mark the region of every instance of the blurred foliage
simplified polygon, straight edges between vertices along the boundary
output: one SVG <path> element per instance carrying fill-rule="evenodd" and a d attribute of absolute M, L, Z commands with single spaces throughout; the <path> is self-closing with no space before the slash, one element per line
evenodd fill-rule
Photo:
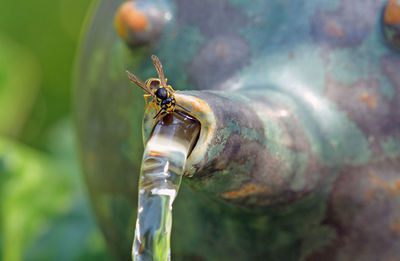
<path fill-rule="evenodd" d="M 83 22 L 91 1 L 87 0 L 48 0 L 26 1 L 0 0 L 0 38 L 2 42 L 1 59 L 1 76 L 2 88 L 7 85 L 6 89 L 15 88 L 14 82 L 28 74 L 33 82 L 21 85 L 25 90 L 23 99 L 34 103 L 33 108 L 17 108 L 20 115 L 29 114 L 21 128 L 18 138 L 28 144 L 46 150 L 46 135 L 54 124 L 61 118 L 65 117 L 70 112 L 71 94 L 71 83 L 72 68 Z M 40 80 L 40 91 L 36 86 Z M 18 68 L 21 63 L 25 65 Z M 18 103 L 15 99 L 13 102 Z M 5 42 L 2 41 L 7 38 Z"/>
<path fill-rule="evenodd" d="M 44 0 L 28 1 L 0 0 L 0 260 L 10 261 L 29 260 L 110 260 L 102 237 L 95 224 L 87 198 L 85 187 L 79 173 L 78 161 L 76 157 L 74 130 L 71 105 L 72 89 L 72 74 L 81 31 L 86 14 L 94 0 Z"/>

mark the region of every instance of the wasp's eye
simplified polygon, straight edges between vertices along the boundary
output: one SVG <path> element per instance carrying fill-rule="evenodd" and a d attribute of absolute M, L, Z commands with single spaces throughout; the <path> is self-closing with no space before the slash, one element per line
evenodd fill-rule
<path fill-rule="evenodd" d="M 167 90 L 164 88 L 158 88 L 155 93 L 156 96 L 161 99 L 166 99 L 168 96 Z"/>

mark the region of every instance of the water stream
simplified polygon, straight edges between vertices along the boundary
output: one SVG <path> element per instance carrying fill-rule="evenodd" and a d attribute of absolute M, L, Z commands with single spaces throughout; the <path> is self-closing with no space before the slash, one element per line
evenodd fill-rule
<path fill-rule="evenodd" d="M 143 157 L 139 185 L 138 214 L 136 224 L 135 235 L 132 252 L 133 259 L 136 261 L 163 261 L 171 259 L 170 244 L 170 238 L 172 223 L 172 205 L 179 189 L 186 160 L 197 140 L 200 129 L 200 125 L 198 121 L 182 113 L 175 112 L 166 116 L 155 125 L 152 134 L 146 145 Z"/>

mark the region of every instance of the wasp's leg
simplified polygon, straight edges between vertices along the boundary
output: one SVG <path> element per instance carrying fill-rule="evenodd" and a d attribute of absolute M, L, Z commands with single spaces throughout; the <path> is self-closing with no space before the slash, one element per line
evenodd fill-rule
<path fill-rule="evenodd" d="M 158 105 L 154 100 L 152 101 L 150 101 L 149 104 L 150 108 L 152 108 L 156 110 L 157 110 L 159 106 Z"/>
<path fill-rule="evenodd" d="M 155 119 L 161 114 L 161 116 L 164 112 L 165 114 L 165 109 L 163 108 L 159 110 L 157 114 L 152 118 Z"/>
<path fill-rule="evenodd" d="M 177 106 L 186 111 L 190 113 L 191 111 L 188 109 L 182 106 L 180 103 L 176 102 L 176 106 Z"/>
<path fill-rule="evenodd" d="M 165 115 L 169 114 L 169 112 L 165 110 L 162 112 L 161 113 L 159 117 L 159 119 L 162 119 Z"/>
<path fill-rule="evenodd" d="M 180 92 L 178 90 L 174 90 L 171 85 L 167 85 L 167 88 L 171 90 L 173 92 Z"/>
<path fill-rule="evenodd" d="M 146 103 L 146 107 L 149 103 L 148 100 L 149 97 L 153 97 L 149 94 L 145 94 L 143 95 Z"/>

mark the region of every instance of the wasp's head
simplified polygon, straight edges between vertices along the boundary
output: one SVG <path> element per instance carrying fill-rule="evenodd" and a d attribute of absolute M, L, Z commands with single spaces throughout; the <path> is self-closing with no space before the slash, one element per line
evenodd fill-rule
<path fill-rule="evenodd" d="M 155 93 L 156 97 L 162 100 L 164 100 L 168 98 L 169 96 L 168 90 L 167 89 L 163 87 L 160 87 L 156 89 Z"/>

